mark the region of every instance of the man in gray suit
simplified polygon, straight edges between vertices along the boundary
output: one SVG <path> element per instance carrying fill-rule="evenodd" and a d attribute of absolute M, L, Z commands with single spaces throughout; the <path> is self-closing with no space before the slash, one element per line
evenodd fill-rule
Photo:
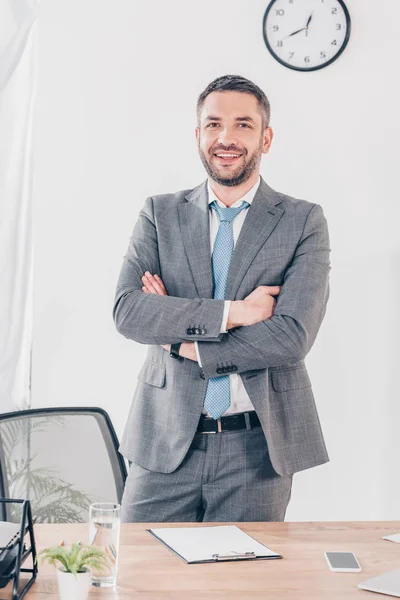
<path fill-rule="evenodd" d="M 269 151 L 273 136 L 268 99 L 259 87 L 243 77 L 227 75 L 214 80 L 198 98 L 196 136 L 199 153 L 209 179 L 196 188 L 148 198 L 139 214 L 122 267 L 115 298 L 114 319 L 118 331 L 127 338 L 148 346 L 146 359 L 140 371 L 120 450 L 131 463 L 122 504 L 122 520 L 137 522 L 176 521 L 284 521 L 294 473 L 329 461 L 304 360 L 312 346 L 325 313 L 329 292 L 329 236 L 321 206 L 274 191 L 259 175 L 261 156 Z"/>

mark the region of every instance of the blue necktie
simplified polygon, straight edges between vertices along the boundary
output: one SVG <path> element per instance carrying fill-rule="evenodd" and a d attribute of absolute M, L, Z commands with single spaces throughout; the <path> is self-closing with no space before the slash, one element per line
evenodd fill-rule
<path fill-rule="evenodd" d="M 238 215 L 240 211 L 250 206 L 247 202 L 243 201 L 241 206 L 236 208 L 222 208 L 214 201 L 209 206 L 219 214 L 220 223 L 215 242 L 212 255 L 212 267 L 214 291 L 213 294 L 214 299 L 225 299 L 226 284 L 230 263 L 234 248 L 234 242 L 232 221 Z M 209 379 L 204 402 L 204 407 L 215 420 L 219 419 L 226 411 L 230 405 L 230 376 L 223 376 Z"/>

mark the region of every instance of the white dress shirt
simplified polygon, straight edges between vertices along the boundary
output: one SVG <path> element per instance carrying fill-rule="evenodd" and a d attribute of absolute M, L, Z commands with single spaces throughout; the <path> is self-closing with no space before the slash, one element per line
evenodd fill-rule
<path fill-rule="evenodd" d="M 225 412 L 223 416 L 255 410 L 247 393 L 239 374 L 229 374 L 230 382 L 230 397 L 231 403 L 229 409 Z M 211 208 L 209 209 L 210 229 L 210 257 L 212 254 L 214 245 L 220 222 L 219 217 L 216 211 Z M 249 208 L 245 208 L 237 215 L 233 221 L 233 228 L 234 246 L 236 243 Z M 243 197 L 233 204 L 230 208 L 234 208 L 239 207 L 244 200 L 251 205 L 260 184 L 261 177 L 257 182 Z M 227 207 L 217 198 L 208 181 L 208 200 L 209 206 L 214 200 L 222 209 Z M 225 307 L 220 332 L 226 333 L 226 325 L 229 313 L 231 301 L 225 301 Z M 195 345 L 199 365 L 201 368 L 201 362 L 198 350 L 197 341 Z M 203 407 L 202 413 L 209 414 Z"/>

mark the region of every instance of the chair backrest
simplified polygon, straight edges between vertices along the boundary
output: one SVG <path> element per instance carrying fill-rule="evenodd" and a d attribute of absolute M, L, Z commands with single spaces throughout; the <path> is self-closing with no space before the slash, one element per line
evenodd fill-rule
<path fill-rule="evenodd" d="M 108 414 L 100 408 L 63 408 L 36 409 L 0 414 L 0 494 L 4 497 L 30 499 L 33 517 L 40 523 L 88 522 L 88 506 L 93 502 L 121 502 L 127 473 L 124 460 L 118 451 L 118 440 Z M 10 513 L 3 515 L 7 520 L 17 522 L 21 516 Z"/>

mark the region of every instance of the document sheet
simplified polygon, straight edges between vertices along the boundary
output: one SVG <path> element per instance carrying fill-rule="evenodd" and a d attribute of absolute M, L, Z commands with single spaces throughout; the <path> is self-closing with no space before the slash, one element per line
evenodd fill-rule
<path fill-rule="evenodd" d="M 147 530 L 171 549 L 188 563 L 208 562 L 217 560 L 215 555 L 219 555 L 221 561 L 224 557 L 239 558 L 247 553 L 254 553 L 255 558 L 282 558 L 279 554 L 260 543 L 235 526 L 213 526 L 209 527 L 160 528 Z"/>
<path fill-rule="evenodd" d="M 358 584 L 358 588 L 369 591 L 392 596 L 396 597 L 400 597 L 400 568 L 390 572 L 384 573 L 380 575 L 365 581 Z"/>
<path fill-rule="evenodd" d="M 389 536 L 383 536 L 382 539 L 390 541 L 397 543 L 400 543 L 400 533 L 396 533 L 398 534 L 387 535 Z"/>

